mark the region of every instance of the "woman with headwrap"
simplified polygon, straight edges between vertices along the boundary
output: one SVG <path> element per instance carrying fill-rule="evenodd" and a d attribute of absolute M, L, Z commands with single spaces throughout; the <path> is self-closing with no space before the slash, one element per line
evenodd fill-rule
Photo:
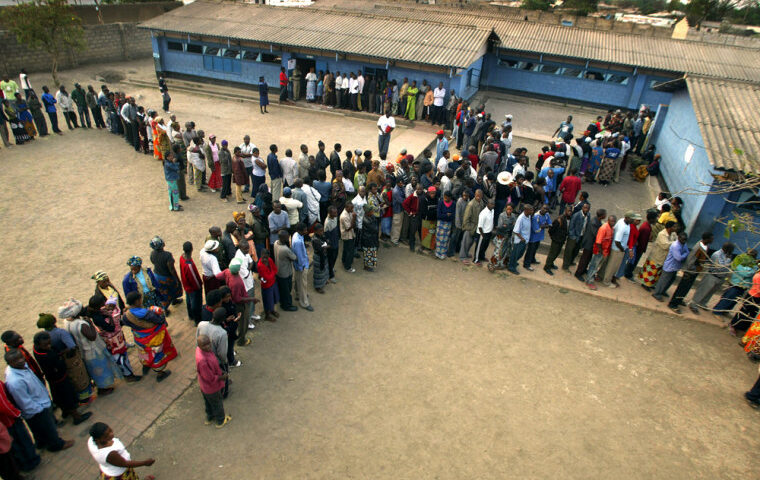
<path fill-rule="evenodd" d="M 68 377 L 77 393 L 79 404 L 83 405 L 89 403 L 94 399 L 92 383 L 81 354 L 73 337 L 68 330 L 63 329 L 56 326 L 56 317 L 48 313 L 40 313 L 37 323 L 38 327 L 45 330 L 49 334 L 52 348 L 62 357 L 66 365 Z"/>
<path fill-rule="evenodd" d="M 157 306 L 144 307 L 143 298 L 138 291 L 131 291 L 126 297 L 128 308 L 122 318 L 123 322 L 132 329 L 135 342 L 140 349 L 139 358 L 143 365 L 143 375 L 152 369 L 157 375 L 157 382 L 163 381 L 171 372 L 166 369 L 167 364 L 177 356 L 177 351 L 172 341 L 168 331 L 166 319 L 163 310 Z"/>
<path fill-rule="evenodd" d="M 156 290 L 158 294 L 160 303 L 168 316 L 169 314 L 169 307 L 174 304 L 178 304 L 182 302 L 183 298 L 182 284 L 175 267 L 175 261 L 172 254 L 164 249 L 165 243 L 160 237 L 154 236 L 150 243 L 151 251 L 150 259 L 154 266 L 153 274 L 154 274 Z"/>
<path fill-rule="evenodd" d="M 143 299 L 143 304 L 147 307 L 154 306 L 158 306 L 160 300 L 155 286 L 157 281 L 153 273 L 150 268 L 142 270 L 142 259 L 137 256 L 131 256 L 127 263 L 131 270 L 123 277 L 122 285 L 125 296 L 131 292 L 136 291 L 142 295 Z"/>
<path fill-rule="evenodd" d="M 64 320 L 64 326 L 73 337 L 81 353 L 88 372 L 98 389 L 98 396 L 107 395 L 113 392 L 115 379 L 123 377 L 108 351 L 102 338 L 98 336 L 95 328 L 90 319 L 82 315 L 82 303 L 74 299 L 71 299 L 58 309 L 58 317 Z"/>
<path fill-rule="evenodd" d="M 94 296 L 102 296 L 105 301 L 116 299 L 118 308 L 123 311 L 125 306 L 125 304 L 121 295 L 111 281 L 107 273 L 103 270 L 99 270 L 90 277 L 96 282 Z"/>
<path fill-rule="evenodd" d="M 48 381 L 53 402 L 61 409 L 63 418 L 72 415 L 74 425 L 79 425 L 93 415 L 90 411 L 82 415 L 77 409 L 79 405 L 78 396 L 74 386 L 67 373 L 67 367 L 62 355 L 53 348 L 50 334 L 44 331 L 36 333 L 33 339 L 34 347 L 34 354 Z"/>
<path fill-rule="evenodd" d="M 106 347 L 121 371 L 126 381 L 131 383 L 139 381 L 142 377 L 134 375 L 127 352 L 128 346 L 125 339 L 121 324 L 122 311 L 118 306 L 115 297 L 107 300 L 102 296 L 92 296 L 88 302 L 87 311 L 87 316 L 92 319 L 94 326 L 98 333 L 105 343 Z"/>

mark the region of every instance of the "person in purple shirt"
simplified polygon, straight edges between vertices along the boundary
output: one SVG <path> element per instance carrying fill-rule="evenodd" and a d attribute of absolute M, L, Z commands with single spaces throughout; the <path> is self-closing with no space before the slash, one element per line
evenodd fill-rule
<path fill-rule="evenodd" d="M 662 273 L 656 285 L 652 296 L 659 301 L 664 301 L 664 297 L 668 289 L 672 284 L 685 259 L 688 257 L 689 250 L 686 244 L 687 236 L 683 231 L 678 236 L 678 240 L 672 243 L 670 247 L 662 269 Z"/>

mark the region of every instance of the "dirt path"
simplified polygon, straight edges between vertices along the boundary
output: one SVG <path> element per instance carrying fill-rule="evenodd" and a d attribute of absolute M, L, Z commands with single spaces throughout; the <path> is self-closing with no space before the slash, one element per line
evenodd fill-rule
<path fill-rule="evenodd" d="M 244 478 L 682 478 L 743 478 L 751 466 L 756 439 L 751 428 L 758 416 L 741 401 L 741 392 L 757 375 L 728 336 L 715 327 L 684 321 L 541 285 L 475 271 L 464 274 L 458 264 L 411 254 L 405 249 L 381 249 L 378 274 L 342 274 L 325 296 L 314 295 L 315 312 L 284 315 L 281 321 L 257 331 L 253 347 L 241 352 L 244 366 L 234 371 L 233 393 L 225 406 L 235 420 L 221 431 L 204 426 L 201 397 L 195 385 L 131 449 L 134 456 L 153 455 L 160 459 L 151 471 L 161 478 L 184 478 L 201 471 L 209 479 Z"/>

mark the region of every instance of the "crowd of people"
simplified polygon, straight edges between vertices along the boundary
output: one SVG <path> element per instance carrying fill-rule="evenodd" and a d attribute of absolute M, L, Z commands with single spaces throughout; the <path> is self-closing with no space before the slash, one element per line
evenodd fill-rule
<path fill-rule="evenodd" d="M 59 437 L 54 407 L 76 424 L 86 421 L 93 413 L 80 411 L 98 396 L 112 394 L 119 378 L 134 384 L 153 371 L 159 383 L 172 373 L 167 367 L 177 356 L 166 319 L 182 301 L 197 328 L 195 360 L 207 423 L 222 429 L 231 419 L 222 402 L 230 393 L 230 369 L 243 366 L 235 350 L 251 343 L 247 333 L 259 321 L 276 322 L 281 312 L 312 311 L 311 291 L 324 295 L 342 274 L 353 275 L 357 258 L 367 273 L 379 268 L 378 247 L 406 245 L 411 251 L 519 275 L 540 265 L 536 255 L 542 242 L 549 246 L 542 270 L 551 277 L 560 272 L 572 274 L 590 289 L 621 287 L 623 278 L 640 285 L 678 314 L 684 306 L 696 313 L 706 310 L 723 316 L 752 359 L 760 360 L 760 322 L 756 322 L 760 293 L 757 251 L 738 252 L 728 241 L 715 250 L 709 231 L 689 250 L 682 215 L 683 200 L 663 191 L 649 210 L 617 216 L 600 207 L 593 209 L 584 182 L 614 183 L 629 169 L 634 177 L 657 174 L 660 158 L 643 138 L 651 124 L 651 112 L 609 112 L 592 123 L 576 138 L 571 116 L 560 124 L 553 139 L 531 162 L 527 149 L 513 146 L 512 115 L 497 125 L 483 105 L 471 106 L 456 97 L 453 107 L 433 116 L 454 129 L 437 131 L 435 145 L 417 157 L 402 149 L 395 157 L 388 154 L 392 115 L 403 102 L 384 102 L 385 111 L 378 121 L 380 154 L 333 145 L 330 154 L 321 140 L 313 156 L 306 144 L 300 145 L 298 157 L 272 143 L 264 155 L 247 134 L 238 146 L 204 133 L 190 120 L 181 127 L 174 114 L 165 119 L 153 110 L 135 104 L 135 99 L 103 85 L 97 97 L 90 86 L 84 97 L 97 126 L 124 137 L 129 146 L 162 162 L 172 211 L 181 211 L 188 184 L 228 202 L 234 184 L 235 201 L 242 206 L 220 227 L 210 226 L 196 258 L 193 242 L 185 241 L 178 262 L 159 236 L 149 240 L 151 269 L 138 254 L 127 258 L 120 291 L 104 270 L 93 273 L 94 294 L 84 303 L 72 298 L 53 313 L 40 313 L 31 353 L 18 332 L 4 331 L 6 380 L 0 389 L 0 435 L 9 434 L 13 441 L 9 452 L 0 455 L 3 472 L 32 469 L 41 461 L 34 447 L 57 451 L 74 444 Z M 137 478 L 133 468 L 152 463 L 152 459 L 134 462 L 106 424 L 93 424 L 88 446 L 106 478 Z M 310 83 L 321 77 L 307 75 L 306 99 L 329 101 L 333 92 Z M 56 104 L 64 108 L 65 87 L 61 86 L 48 114 L 54 132 L 57 128 Z M 128 348 L 138 349 L 142 370 L 139 375 L 129 362 Z M 751 405 L 760 407 L 760 380 L 746 396 Z M 414 82 L 403 113 L 416 112 Z M 76 114 L 63 109 L 69 128 L 76 128 Z M 349 82 L 349 105 L 365 105 L 352 94 Z M 130 328 L 134 344 L 127 343 L 123 328 Z M 683 273 L 673 292 L 669 293 L 679 271 Z M 90 118 L 78 109 L 82 126 Z M 710 308 L 712 296 L 720 294 L 720 300 Z M 685 298 L 696 284 L 690 302 Z"/>

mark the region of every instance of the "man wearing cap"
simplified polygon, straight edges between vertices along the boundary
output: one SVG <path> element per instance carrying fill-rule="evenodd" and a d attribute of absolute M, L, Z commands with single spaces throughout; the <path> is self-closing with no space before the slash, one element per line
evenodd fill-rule
<path fill-rule="evenodd" d="M 513 115 L 509 114 L 506 114 L 505 116 L 505 120 L 502 124 L 502 129 L 506 129 L 508 127 L 512 128 L 512 123 Z"/>
<path fill-rule="evenodd" d="M 379 131 L 378 140 L 378 145 L 379 155 L 382 159 L 386 158 L 390 143 L 391 133 L 396 127 L 395 119 L 391 115 L 390 109 L 386 109 L 383 115 L 378 119 L 377 126 Z"/>
<path fill-rule="evenodd" d="M 295 227 L 295 225 L 299 223 L 299 209 L 303 208 L 303 203 L 299 201 L 292 198 L 292 191 L 290 187 L 285 187 L 283 190 L 283 196 L 279 198 L 279 203 L 285 207 L 288 214 L 290 227 Z"/>
<path fill-rule="evenodd" d="M 87 128 L 91 128 L 91 121 L 89 111 L 86 100 L 86 93 L 79 83 L 75 83 L 74 86 L 75 87 L 71 94 L 71 98 L 77 107 L 80 122 L 83 128 Z M 85 120 L 86 122 L 86 127 L 85 126 Z"/>
<path fill-rule="evenodd" d="M 445 132 L 441 129 L 436 133 L 437 137 L 436 146 L 436 155 L 435 159 L 436 163 L 442 158 L 443 152 L 449 150 L 449 143 L 445 136 Z"/>

